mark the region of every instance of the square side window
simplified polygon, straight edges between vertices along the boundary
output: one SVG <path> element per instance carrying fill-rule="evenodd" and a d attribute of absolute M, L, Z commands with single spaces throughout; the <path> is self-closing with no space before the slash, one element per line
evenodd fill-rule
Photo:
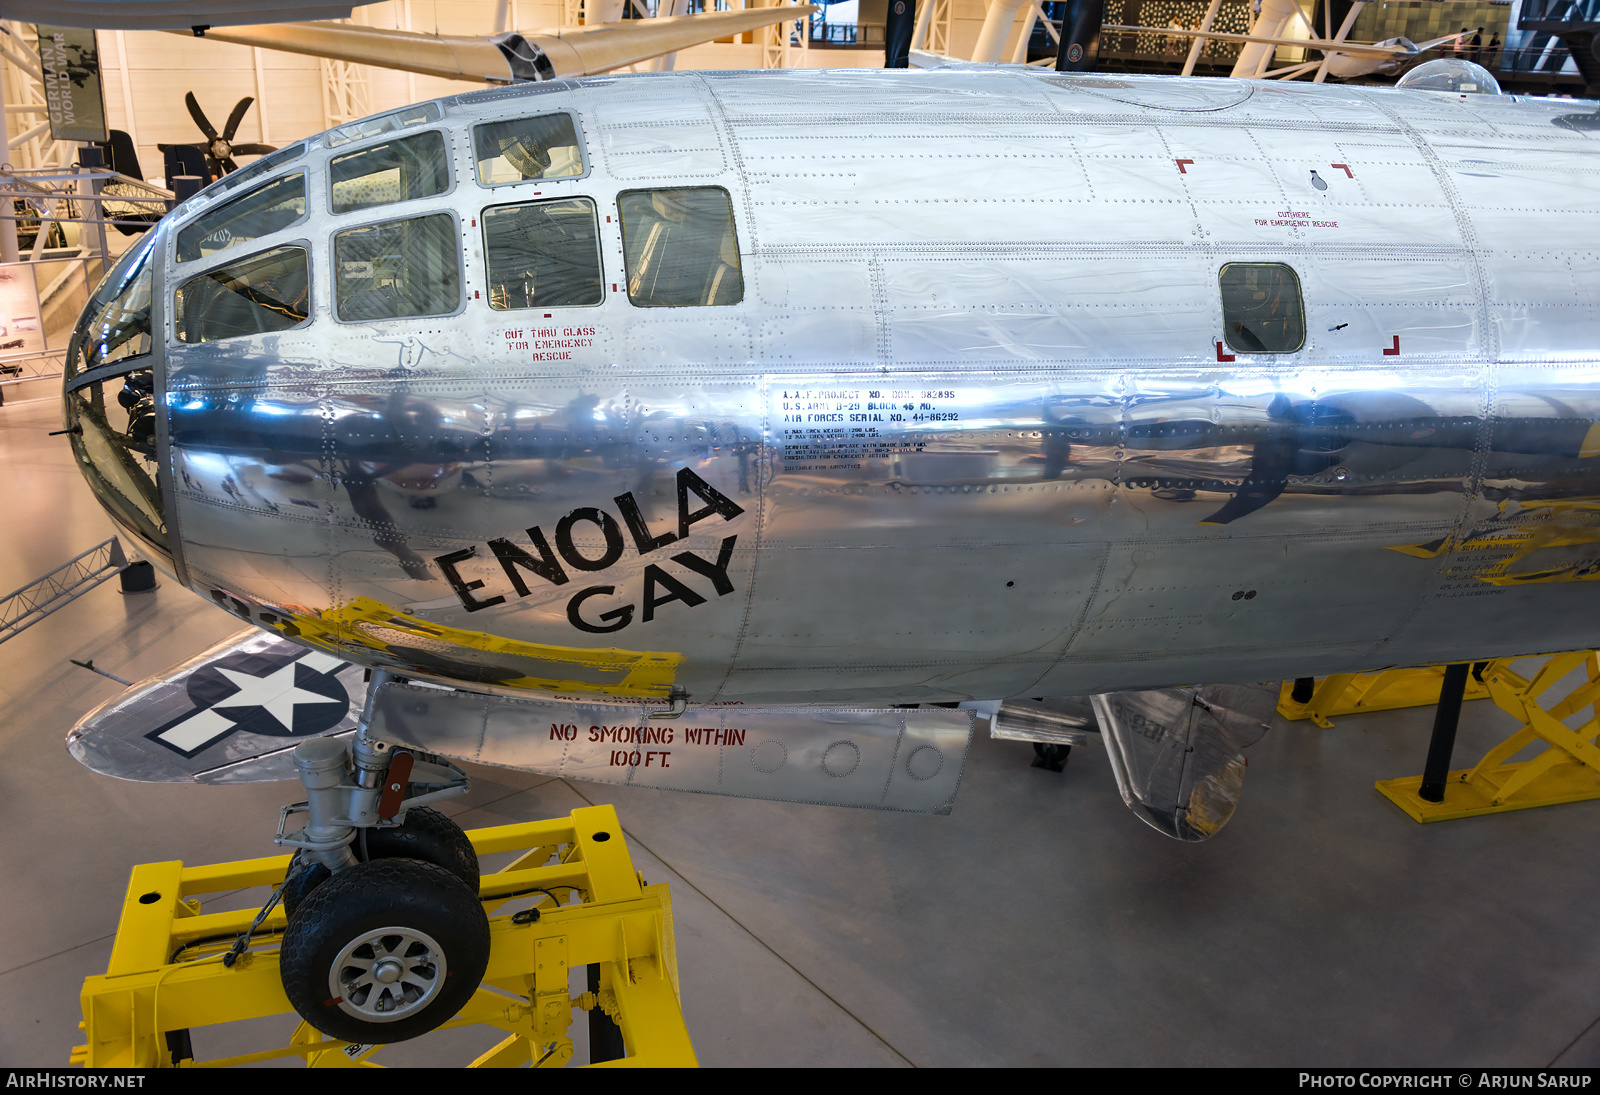
<path fill-rule="evenodd" d="M 333 213 L 338 214 L 440 194 L 449 189 L 449 167 L 443 133 L 430 131 L 391 141 L 332 159 L 330 163 L 330 202 Z"/>
<path fill-rule="evenodd" d="M 1230 349 L 1245 353 L 1292 353 L 1301 349 L 1305 341 L 1304 309 L 1298 277 L 1290 266 L 1272 263 L 1230 263 L 1221 268 L 1219 279 L 1223 310 L 1224 336 Z"/>
<path fill-rule="evenodd" d="M 200 259 L 229 248 L 239 246 L 289 227 L 301 220 L 306 214 L 306 185 L 304 172 L 297 172 L 274 180 L 202 215 L 177 231 L 176 258 L 179 263 Z"/>
<path fill-rule="evenodd" d="M 497 185 L 532 180 L 577 177 L 585 171 L 580 145 L 571 116 L 564 112 L 474 126 L 473 135 L 478 178 L 483 185 Z"/>
<path fill-rule="evenodd" d="M 448 314 L 456 310 L 460 301 L 459 248 L 454 218 L 447 214 L 432 214 L 348 230 L 334 235 L 336 314 L 341 321 L 352 322 Z"/>
<path fill-rule="evenodd" d="M 604 301 L 597 218 L 594 203 L 585 197 L 495 207 L 483 211 L 483 228 L 488 269 L 488 296 L 491 307 L 498 310 L 546 307 L 598 305 Z"/>
<path fill-rule="evenodd" d="M 743 299 L 742 275 L 730 196 L 720 187 L 624 191 L 618 199 L 631 303 L 643 307 L 719 306 L 737 304 Z"/>
<path fill-rule="evenodd" d="M 178 339 L 187 344 L 281 331 L 304 323 L 309 315 L 309 282 L 307 252 L 303 247 L 289 247 L 272 250 L 215 268 L 185 282 L 176 292 L 173 325 Z"/>

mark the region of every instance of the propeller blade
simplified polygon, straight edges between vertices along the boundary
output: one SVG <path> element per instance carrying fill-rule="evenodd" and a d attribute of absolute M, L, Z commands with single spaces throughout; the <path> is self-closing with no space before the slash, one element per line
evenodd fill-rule
<path fill-rule="evenodd" d="M 231 173 L 238 170 L 238 165 L 230 156 L 221 160 L 220 164 L 227 173 Z"/>
<path fill-rule="evenodd" d="M 264 155 L 276 151 L 277 147 L 264 144 L 236 144 L 232 145 L 234 153 L 245 155 Z"/>
<path fill-rule="evenodd" d="M 253 97 L 246 96 L 238 102 L 228 118 L 222 134 L 224 139 L 231 142 L 243 117 L 253 102 Z"/>
<path fill-rule="evenodd" d="M 218 134 L 201 109 L 192 91 L 186 93 L 185 99 L 186 105 L 191 116 L 204 135 L 209 139 L 214 139 Z"/>

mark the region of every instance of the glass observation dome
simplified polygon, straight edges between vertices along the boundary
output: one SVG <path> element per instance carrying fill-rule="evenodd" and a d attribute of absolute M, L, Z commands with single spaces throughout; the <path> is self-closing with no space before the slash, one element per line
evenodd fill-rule
<path fill-rule="evenodd" d="M 1397 83 L 1397 87 L 1409 89 L 1464 94 L 1501 94 L 1501 88 L 1492 73 L 1481 65 L 1461 59 L 1448 58 L 1426 62 L 1410 70 Z"/>

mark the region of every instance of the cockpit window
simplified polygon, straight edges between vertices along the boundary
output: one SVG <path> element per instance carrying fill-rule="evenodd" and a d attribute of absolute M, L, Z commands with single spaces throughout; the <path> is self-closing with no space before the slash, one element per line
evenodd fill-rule
<path fill-rule="evenodd" d="M 485 185 L 498 185 L 529 180 L 577 177 L 585 171 L 579 140 L 570 114 L 554 113 L 539 116 L 476 126 L 473 131 L 479 182 Z"/>
<path fill-rule="evenodd" d="M 155 245 L 154 232 L 127 252 L 97 289 L 73 333 L 64 368 L 67 422 L 74 454 L 95 493 L 116 519 L 151 547 L 165 552 L 167 539 L 155 469 L 157 424 L 151 351 L 152 277 L 150 257 Z"/>
<path fill-rule="evenodd" d="M 77 375 L 122 359 L 148 354 L 151 349 L 151 307 L 152 281 L 149 259 L 154 241 L 153 236 L 141 242 L 126 254 L 101 283 L 73 333 L 64 367 L 65 379 L 69 382 Z"/>
<path fill-rule="evenodd" d="M 337 214 L 439 194 L 449 189 L 449 169 L 444 136 L 436 130 L 383 143 L 332 159 L 330 165 L 331 209 Z"/>
<path fill-rule="evenodd" d="M 242 245 L 293 225 L 305 216 L 307 207 L 305 173 L 298 172 L 274 180 L 195 219 L 177 232 L 176 256 L 179 263 L 206 257 L 228 248 Z"/>
<path fill-rule="evenodd" d="M 405 107 L 383 114 L 370 117 L 330 130 L 324 137 L 326 147 L 331 148 L 417 125 L 438 121 L 442 116 L 442 110 L 436 102 L 426 102 Z"/>
<path fill-rule="evenodd" d="M 260 177 L 304 154 L 307 148 L 306 142 L 302 141 L 272 152 L 236 171 L 223 176 L 215 185 L 219 191 L 237 189 L 253 182 Z"/>
<path fill-rule="evenodd" d="M 155 470 L 156 420 L 152 370 L 147 367 L 113 377 L 104 377 L 76 388 L 67 395 L 69 423 L 75 455 L 96 495 L 119 521 L 151 545 L 165 552 L 167 539 Z"/>
<path fill-rule="evenodd" d="M 456 310 L 460 301 L 459 246 L 454 218 L 446 213 L 391 221 L 338 233 L 333 237 L 337 318 L 345 322 L 447 314 Z"/>
<path fill-rule="evenodd" d="M 1230 263 L 1222 267 L 1219 276 L 1224 322 L 1224 336 L 1230 348 L 1244 353 L 1292 353 L 1301 349 L 1305 340 L 1304 312 L 1299 280 L 1293 269 L 1287 265 L 1262 263 Z"/>
<path fill-rule="evenodd" d="M 730 198 L 726 190 L 716 187 L 624 191 L 618 199 L 631 303 L 644 307 L 675 307 L 737 304 L 743 297 L 742 274 Z"/>
<path fill-rule="evenodd" d="M 596 305 L 604 300 L 597 219 L 594 203 L 585 197 L 492 207 L 483 212 L 483 229 L 488 269 L 488 296 L 491 307 L 498 310 L 544 307 Z"/>
<path fill-rule="evenodd" d="M 182 284 L 175 297 L 174 330 L 180 342 L 195 343 L 285 330 L 305 322 L 309 314 L 309 281 L 306 249 L 286 246 L 214 268 Z"/>

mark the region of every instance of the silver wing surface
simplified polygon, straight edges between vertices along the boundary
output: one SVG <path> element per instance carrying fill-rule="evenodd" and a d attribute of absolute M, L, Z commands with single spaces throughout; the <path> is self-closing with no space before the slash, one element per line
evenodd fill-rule
<path fill-rule="evenodd" d="M 102 774 L 142 782 L 246 783 L 296 779 L 291 750 L 303 739 L 353 734 L 364 694 L 363 668 L 321 651 L 309 650 L 275 635 L 252 629 L 235 635 L 161 675 L 140 682 L 85 716 L 67 736 L 68 751 L 87 768 Z"/>

